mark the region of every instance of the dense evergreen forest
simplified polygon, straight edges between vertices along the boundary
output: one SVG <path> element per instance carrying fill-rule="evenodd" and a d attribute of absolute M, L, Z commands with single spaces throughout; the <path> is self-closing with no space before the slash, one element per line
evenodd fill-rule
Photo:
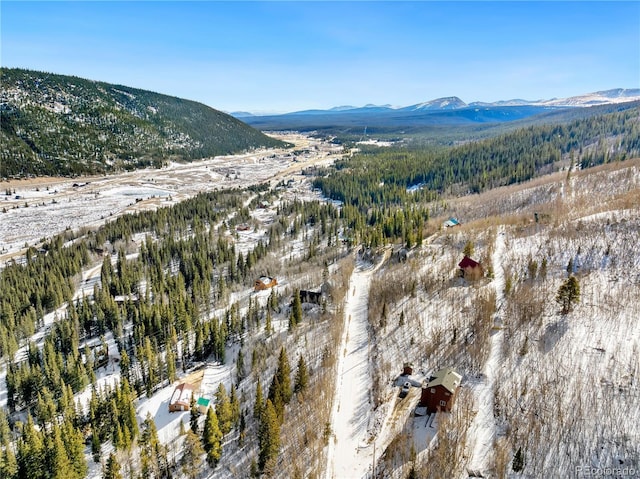
<path fill-rule="evenodd" d="M 270 314 L 282 310 L 284 300 L 273 291 L 266 308 L 252 302 L 243 314 L 239 304 L 230 304 L 230 291 L 250 287 L 259 275 L 273 273 L 263 261 L 269 252 L 275 252 L 309 228 L 318 229 L 317 236 L 310 238 L 306 261 L 327 248 L 340 248 L 338 209 L 322 202 L 283 202 L 277 207 L 277 219 L 256 246 L 244 253 L 236 249 L 228 234 L 240 224 L 251 221 L 250 210 L 274 193 L 259 186 L 247 191 L 208 192 L 169 208 L 126 215 L 77 238 L 70 231 L 44 244 L 39 250 L 29 249 L 26 264 L 8 264 L 0 273 L 0 355 L 7 364 L 8 413 L 29 412 L 26 423 L 11 424 L 20 437 L 16 451 L 9 445 L 13 436 L 6 416 L 0 415 L 0 440 L 5 446 L 0 457 L 0 470 L 6 478 L 83 477 L 87 470 L 82 455 L 84 438 L 89 438 L 96 459 L 105 441 L 111 440 L 116 450 L 130 450 L 134 443 L 144 450 L 153 442 L 153 420 L 147 419 L 140 430 L 131 401 L 136 397 L 151 396 L 160 387 L 175 381 L 179 370 L 186 371 L 202 360 L 225 362 L 225 348 L 257 328 L 270 329 Z M 292 387 L 285 379 L 291 370 L 283 349 L 275 380 L 263 402 L 256 406 L 255 416 L 263 429 L 259 470 L 272 466 L 279 447 L 271 442 L 284 418 L 282 413 L 294 390 L 301 393 L 308 381 L 304 358 L 298 363 L 296 384 Z M 118 348 L 121 382 L 114 387 L 93 389 L 88 408 L 74 402 L 74 395 L 95 384 L 96 370 L 104 365 L 109 352 L 104 337 L 112 334 Z M 224 435 L 241 425 L 238 393 L 223 391 L 217 397 L 218 404 L 228 402 L 231 411 L 227 418 L 222 407 L 205 424 L 206 434 L 211 435 L 214 420 Z M 92 295 L 73 298 L 83 268 L 100 260 L 103 250 L 109 253 L 102 260 L 100 282 L 94 286 Z M 47 328 L 41 346 L 29 339 L 44 324 L 45 316 L 66 305 Z M 146 460 L 160 471 L 167 468 L 166 453 L 155 452 Z M 219 458 L 215 439 L 204 440 L 214 466 Z M 303 319 L 298 305 L 290 319 L 292 329 Z M 64 424 L 55 423 L 55 417 L 64 417 Z M 221 316 L 214 314 L 222 308 L 226 312 Z M 159 471 L 157 477 L 169 477 Z"/>
<path fill-rule="evenodd" d="M 314 184 L 328 196 L 364 211 L 374 208 L 420 203 L 442 193 L 474 193 L 502 185 L 525 181 L 565 160 L 578 167 L 587 167 L 608 162 L 621 160 L 640 153 L 640 107 L 633 108 L 561 124 L 528 127 L 492 138 L 448 148 L 397 147 L 387 148 L 368 148 L 352 158 L 347 158 L 336 163 L 335 170 L 315 180 Z M 418 191 L 409 191 L 413 186 Z"/>
<path fill-rule="evenodd" d="M 159 166 L 169 160 L 185 161 L 244 151 L 255 148 L 281 146 L 282 142 L 269 137 L 230 116 L 199 103 L 138 89 L 88 80 L 75 77 L 27 70 L 1 68 L 0 73 L 0 137 L 3 147 L 0 153 L 0 177 L 35 175 L 70 175 L 102 173 L 151 166 Z"/>

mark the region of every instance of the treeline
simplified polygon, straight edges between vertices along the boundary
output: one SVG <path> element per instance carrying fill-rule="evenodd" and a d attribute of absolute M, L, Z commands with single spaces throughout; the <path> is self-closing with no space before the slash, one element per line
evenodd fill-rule
<path fill-rule="evenodd" d="M 610 161 L 622 160 L 640 152 L 640 126 L 638 122 L 639 107 L 562 124 L 529 127 L 493 138 L 445 149 L 427 149 L 395 148 L 373 151 L 369 150 L 353 157 L 336 162 L 335 171 L 317 179 L 314 184 L 329 197 L 357 207 L 362 210 L 383 205 L 405 204 L 432 198 L 434 193 L 441 193 L 457 185 L 464 192 L 477 192 L 503 185 L 528 180 L 540 172 L 543 167 L 553 164 L 568 156 L 584 167 Z M 407 190 L 412 187 L 421 188 L 413 193 Z"/>

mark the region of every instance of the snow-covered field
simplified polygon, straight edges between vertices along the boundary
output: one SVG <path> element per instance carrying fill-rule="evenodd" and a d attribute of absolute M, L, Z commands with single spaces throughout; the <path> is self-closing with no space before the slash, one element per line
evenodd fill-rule
<path fill-rule="evenodd" d="M 112 218 L 124 213 L 172 205 L 203 191 L 244 187 L 270 179 L 280 180 L 308 166 L 329 163 L 341 154 L 340 148 L 297 133 L 277 134 L 280 139 L 294 144 L 296 149 L 303 149 L 307 153 L 294 157 L 289 150 L 267 150 L 238 155 L 222 156 L 185 164 L 172 163 L 161 169 L 147 169 L 101 177 L 93 177 L 71 180 L 67 178 L 40 178 L 29 180 L 16 180 L 0 183 L 0 267 L 27 245 L 33 246 L 42 240 L 67 230 L 76 230 L 82 227 L 96 227 Z"/>

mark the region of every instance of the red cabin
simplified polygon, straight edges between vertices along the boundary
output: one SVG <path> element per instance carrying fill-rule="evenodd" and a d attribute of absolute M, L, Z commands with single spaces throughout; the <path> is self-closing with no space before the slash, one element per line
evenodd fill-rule
<path fill-rule="evenodd" d="M 426 407 L 428 412 L 432 413 L 440 411 L 450 412 L 455 400 L 457 390 L 461 382 L 462 376 L 450 368 L 443 368 L 436 372 L 430 379 L 426 386 L 422 387 L 420 406 Z"/>

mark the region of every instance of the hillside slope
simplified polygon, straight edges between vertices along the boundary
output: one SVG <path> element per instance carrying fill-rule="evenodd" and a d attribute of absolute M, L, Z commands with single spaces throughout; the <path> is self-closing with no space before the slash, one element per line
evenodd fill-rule
<path fill-rule="evenodd" d="M 408 418 L 404 430 L 380 461 L 377 472 L 380 477 L 407 477 L 412 466 L 417 477 L 436 478 L 446 469 L 449 477 L 567 477 L 585 470 L 638 470 L 638 352 L 640 331 L 638 304 L 640 277 L 636 271 L 640 261 L 636 246 L 640 220 L 638 209 L 639 160 L 635 159 L 572 172 L 559 172 L 524 183 L 434 204 L 430 236 L 423 247 L 414 249 L 405 263 L 395 261 L 380 269 L 370 288 L 369 317 L 375 339 L 372 353 L 376 364 L 373 397 L 382 397 L 380 411 L 399 391 L 388 379 L 398 374 L 404 361 L 414 362 L 414 371 L 432 372 L 442 367 L 453 367 L 464 377 L 452 415 L 436 416 L 438 440 L 431 443 L 419 439 L 424 420 Z M 457 266 L 470 243 L 474 258 L 485 266 L 486 277 L 475 281 L 458 277 Z M 579 282 L 578 302 L 563 313 L 557 297 L 570 274 Z M 454 229 L 439 226 L 451 215 L 463 223 Z"/>
<path fill-rule="evenodd" d="M 65 175 L 103 172 L 162 164 L 168 160 L 190 160 L 237 152 L 260 147 L 282 146 L 281 142 L 268 137 L 231 116 L 199 103 L 143 90 L 73 77 L 19 69 L 2 68 L 0 72 L 0 137 L 3 147 L 0 153 L 0 176 L 5 177 L 17 175 Z"/>

